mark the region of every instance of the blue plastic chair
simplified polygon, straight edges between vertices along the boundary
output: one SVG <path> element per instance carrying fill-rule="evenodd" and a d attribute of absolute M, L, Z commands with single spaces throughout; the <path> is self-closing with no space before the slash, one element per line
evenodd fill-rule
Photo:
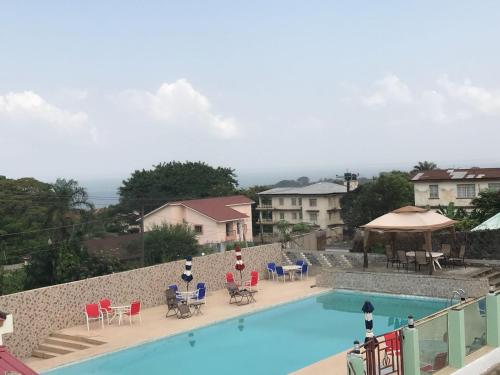
<path fill-rule="evenodd" d="M 191 299 L 199 301 L 204 300 L 206 294 L 206 290 L 205 283 L 201 282 L 199 282 L 196 287 L 197 289 L 196 296 Z"/>
<path fill-rule="evenodd" d="M 273 281 L 276 273 L 276 264 L 273 262 L 267 264 L 267 268 L 269 279 L 271 279 L 272 277 Z"/>
<path fill-rule="evenodd" d="M 285 282 L 286 276 L 285 272 L 284 271 L 282 266 L 276 266 L 276 276 L 279 282 L 279 277 L 283 277 L 283 282 Z"/>
<path fill-rule="evenodd" d="M 302 259 L 300 259 L 296 261 L 295 264 L 299 266 L 303 266 L 301 265 L 305 264 L 305 261 Z"/>
<path fill-rule="evenodd" d="M 176 294 L 176 299 L 179 301 L 183 300 L 182 296 L 179 294 L 178 293 L 178 286 L 175 284 L 171 284 L 173 285 L 169 285 L 168 288 L 174 290 Z"/>
<path fill-rule="evenodd" d="M 300 270 L 297 270 L 296 273 L 301 275 L 300 276 L 301 280 L 302 280 L 304 273 L 306 276 L 306 280 L 308 277 L 308 265 L 307 263 L 303 263 Z"/>

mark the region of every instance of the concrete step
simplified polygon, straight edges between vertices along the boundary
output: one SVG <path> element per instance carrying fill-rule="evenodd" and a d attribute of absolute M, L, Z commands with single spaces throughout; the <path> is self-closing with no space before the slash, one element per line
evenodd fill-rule
<path fill-rule="evenodd" d="M 51 332 L 50 337 L 62 339 L 68 341 L 73 341 L 86 343 L 92 345 L 100 345 L 105 344 L 105 342 L 98 340 L 85 337 L 81 336 L 76 336 L 59 333 L 52 333 Z"/>
<path fill-rule="evenodd" d="M 41 344 L 40 346 L 39 344 L 38 350 L 41 350 L 45 352 L 60 354 L 67 354 L 73 352 L 72 350 L 63 349 L 58 347 L 51 346 L 43 344 Z"/>
<path fill-rule="evenodd" d="M 47 359 L 54 358 L 55 356 L 55 355 L 47 353 L 43 351 L 39 350 L 35 350 L 32 352 L 32 356 L 38 358 L 43 359 Z"/>
<path fill-rule="evenodd" d="M 47 338 L 45 341 L 46 344 L 48 344 L 59 347 L 80 350 L 86 349 L 90 348 L 90 346 L 81 344 L 79 343 L 69 341 L 65 341 L 58 339 Z"/>
<path fill-rule="evenodd" d="M 494 269 L 490 268 L 484 268 L 470 274 L 470 277 L 475 278 L 479 278 L 488 277 L 490 273 L 496 272 Z"/>

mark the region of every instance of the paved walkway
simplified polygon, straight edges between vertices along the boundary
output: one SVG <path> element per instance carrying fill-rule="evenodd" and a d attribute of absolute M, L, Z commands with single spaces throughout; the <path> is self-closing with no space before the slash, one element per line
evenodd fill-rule
<path fill-rule="evenodd" d="M 47 359 L 30 358 L 25 362 L 36 371 L 44 371 L 65 364 L 85 359 L 101 354 L 114 351 L 185 331 L 191 330 L 205 325 L 237 316 L 242 314 L 254 312 L 269 307 L 320 293 L 327 289 L 317 287 L 311 288 L 315 283 L 315 278 L 309 276 L 308 280 L 289 282 L 284 283 L 264 280 L 260 281 L 259 290 L 255 295 L 257 302 L 240 306 L 229 303 L 229 297 L 226 290 L 220 290 L 208 294 L 207 303 L 202 309 L 204 315 L 196 315 L 187 319 L 178 319 L 174 316 L 165 317 L 166 309 L 165 305 L 147 309 L 142 312 L 142 324 L 137 320 L 130 326 L 127 322 L 119 327 L 116 322 L 102 329 L 94 322 L 89 333 L 84 325 L 69 328 L 59 331 L 59 333 L 88 337 L 106 342 L 106 344 Z M 82 324 L 84 318 L 82 313 Z"/>

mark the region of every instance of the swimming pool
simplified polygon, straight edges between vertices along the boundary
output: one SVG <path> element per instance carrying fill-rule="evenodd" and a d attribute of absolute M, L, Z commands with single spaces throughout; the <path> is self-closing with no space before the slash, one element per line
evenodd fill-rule
<path fill-rule="evenodd" d="M 96 374 L 186 374 L 235 374 L 239 375 L 286 374 L 349 348 L 355 339 L 364 340 L 364 318 L 361 308 L 365 300 L 370 300 L 374 306 L 374 333 L 381 334 L 403 325 L 407 316 L 412 313 L 416 320 L 446 307 L 446 300 L 398 296 L 337 290 L 200 328 L 192 331 L 165 338 L 53 370 L 46 373 L 52 375 Z"/>

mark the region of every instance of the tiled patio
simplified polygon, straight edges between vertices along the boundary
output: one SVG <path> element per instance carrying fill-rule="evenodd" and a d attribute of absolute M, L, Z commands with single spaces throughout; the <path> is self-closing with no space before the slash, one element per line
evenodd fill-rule
<path fill-rule="evenodd" d="M 174 316 L 165 317 L 166 309 L 165 305 L 143 310 L 142 315 L 142 324 L 135 320 L 131 327 L 127 322 L 120 326 L 115 322 L 109 326 L 105 325 L 103 330 L 94 323 L 89 333 L 85 325 L 68 328 L 60 331 L 60 333 L 91 338 L 104 341 L 105 344 L 47 359 L 30 358 L 25 362 L 37 371 L 44 371 L 58 366 L 136 345 L 163 337 L 194 329 L 205 325 L 237 316 L 243 314 L 254 312 L 273 306 L 320 293 L 327 289 L 316 287 L 311 288 L 315 283 L 315 277 L 310 276 L 308 280 L 289 282 L 282 282 L 262 280 L 259 284 L 259 290 L 255 297 L 257 302 L 240 306 L 229 303 L 229 297 L 226 290 L 219 290 L 208 294 L 206 305 L 202 309 L 203 315 L 195 315 L 187 319 L 178 319 Z M 127 301 L 115 301 L 122 304 Z M 84 318 L 82 313 L 82 324 Z"/>

